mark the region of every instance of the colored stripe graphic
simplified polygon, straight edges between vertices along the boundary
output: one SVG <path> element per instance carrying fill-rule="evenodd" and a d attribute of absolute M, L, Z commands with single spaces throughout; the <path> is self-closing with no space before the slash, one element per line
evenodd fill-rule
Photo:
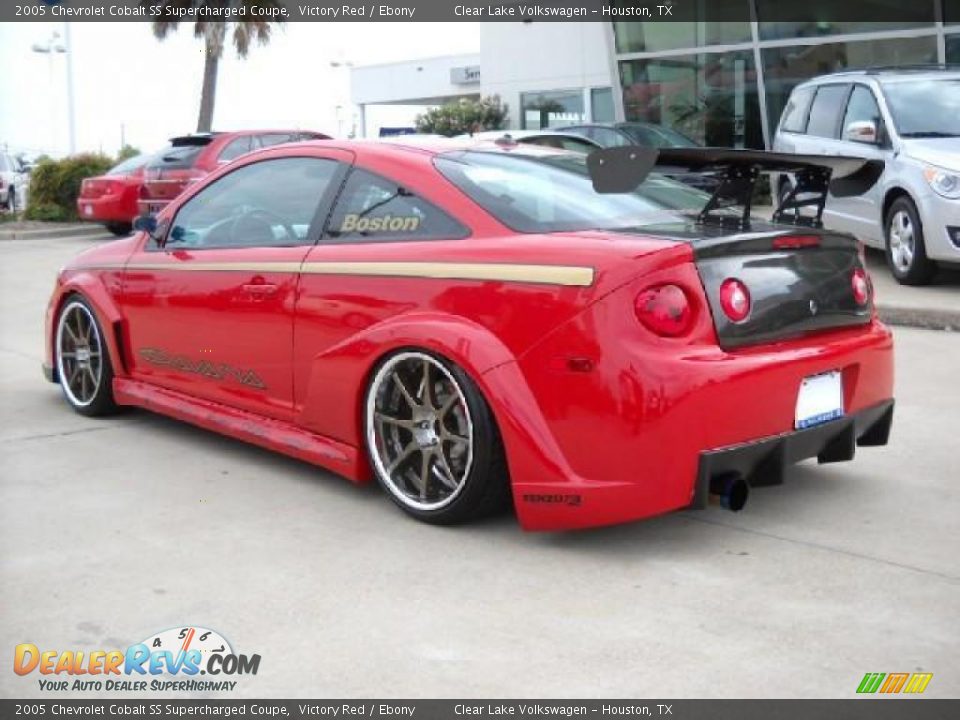
<path fill-rule="evenodd" d="M 923 693 L 933 676 L 933 673 L 914 673 L 904 689 L 903 693 Z"/>
<path fill-rule="evenodd" d="M 880 693 L 898 693 L 906 682 L 909 675 L 908 673 L 890 673 L 887 677 L 880 689 Z"/>
<path fill-rule="evenodd" d="M 885 673 L 866 673 L 857 689 L 857 693 L 871 694 L 876 692 L 885 676 Z"/>

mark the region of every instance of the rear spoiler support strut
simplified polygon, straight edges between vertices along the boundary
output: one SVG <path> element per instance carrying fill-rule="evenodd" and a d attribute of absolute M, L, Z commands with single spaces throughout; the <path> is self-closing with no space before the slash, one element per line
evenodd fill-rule
<path fill-rule="evenodd" d="M 788 194 L 775 209 L 772 218 L 773 223 L 786 224 L 816 228 L 823 228 L 822 217 L 830 184 L 831 172 L 828 168 L 808 168 L 795 173 L 793 186 Z M 815 211 L 813 216 L 801 214 L 801 209 L 806 207 L 813 207 Z"/>

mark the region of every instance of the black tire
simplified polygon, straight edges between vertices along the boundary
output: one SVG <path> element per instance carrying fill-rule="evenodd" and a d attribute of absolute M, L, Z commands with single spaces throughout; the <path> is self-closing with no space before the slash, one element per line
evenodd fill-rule
<path fill-rule="evenodd" d="M 887 264 L 896 280 L 905 285 L 925 285 L 930 283 L 937 271 L 937 265 L 927 257 L 922 224 L 914 203 L 909 197 L 901 196 L 894 201 L 888 211 L 884 220 L 885 244 Z"/>
<path fill-rule="evenodd" d="M 132 231 L 133 228 L 132 223 L 126 222 L 112 222 L 110 223 L 106 223 L 107 230 L 118 237 L 123 237 L 129 235 Z"/>
<path fill-rule="evenodd" d="M 7 204 L 7 208 L 10 213 L 15 214 L 16 212 L 16 196 L 15 189 L 11 186 L 8 190 Z"/>
<path fill-rule="evenodd" d="M 410 349 L 396 352 L 385 358 L 375 368 L 365 394 L 364 411 L 365 442 L 370 462 L 378 482 L 388 495 L 404 512 L 423 522 L 439 525 L 452 525 L 464 523 L 497 513 L 507 507 L 510 497 L 510 486 L 503 447 L 491 410 L 474 382 L 463 370 L 440 356 L 418 349 Z M 429 404 L 438 415 L 431 430 L 400 428 L 380 420 L 390 410 L 390 400 L 401 396 L 394 387 L 394 378 L 407 374 L 406 365 L 424 359 L 432 363 L 433 374 L 425 402 L 422 388 L 410 394 L 414 401 Z M 442 438 L 451 420 L 445 413 L 459 414 L 453 420 L 468 425 L 470 434 L 469 459 L 464 467 L 455 465 L 454 448 L 462 445 L 441 440 L 431 449 L 430 445 L 418 444 L 416 432 L 431 432 L 439 428 L 436 437 Z M 392 473 L 385 472 L 391 445 L 397 454 L 401 446 L 418 446 L 411 458 Z M 430 488 L 431 479 L 438 498 L 426 498 L 426 490 L 417 498 L 412 496 L 410 483 L 396 474 L 409 476 L 411 470 L 423 480 L 423 487 Z M 447 479 L 454 480 L 457 467 L 462 467 L 463 474 L 456 490 L 449 490 L 447 499 L 440 498 L 440 491 L 445 489 L 442 477 L 445 467 Z M 425 458 L 425 452 L 437 453 L 437 447 L 443 456 L 442 465 Z M 454 382 L 460 394 L 455 398 L 453 392 L 442 395 L 449 381 Z M 445 398 L 454 405 L 444 412 L 441 399 Z M 416 411 L 407 403 L 410 413 L 412 422 Z"/>
<path fill-rule="evenodd" d="M 58 314 L 54 334 L 54 360 L 57 372 L 57 378 L 67 403 L 79 414 L 92 417 L 114 414 L 118 409 L 112 391 L 112 384 L 114 375 L 102 328 L 88 302 L 81 295 L 71 295 L 64 302 Z"/>

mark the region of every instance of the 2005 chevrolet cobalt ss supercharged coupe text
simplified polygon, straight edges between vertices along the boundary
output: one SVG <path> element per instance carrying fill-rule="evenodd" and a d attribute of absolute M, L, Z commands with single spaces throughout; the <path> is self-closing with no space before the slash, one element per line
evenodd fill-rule
<path fill-rule="evenodd" d="M 732 510 L 743 506 L 749 487 L 781 483 L 788 464 L 816 455 L 823 463 L 851 459 L 857 445 L 885 445 L 892 417 L 892 340 L 873 310 L 870 284 L 853 238 L 820 230 L 816 201 L 811 214 L 792 198 L 770 224 L 751 223 L 748 194 L 759 171 L 792 172 L 809 196 L 858 191 L 871 182 L 864 161 L 729 151 L 636 149 L 644 167 L 626 167 L 627 183 L 603 173 L 638 158 L 629 148 L 602 150 L 588 156 L 513 144 L 413 146 L 356 142 L 313 142 L 254 152 L 194 185 L 156 218 L 141 218 L 135 235 L 85 252 L 60 272 L 47 312 L 46 372 L 76 411 L 95 416 L 125 405 L 141 406 L 320 465 L 359 483 L 376 478 L 400 508 L 423 521 L 451 523 L 473 519 L 512 501 L 523 528 L 560 529 L 615 523 L 705 504 L 712 495 Z M 713 198 L 649 171 L 667 165 L 720 174 Z"/>

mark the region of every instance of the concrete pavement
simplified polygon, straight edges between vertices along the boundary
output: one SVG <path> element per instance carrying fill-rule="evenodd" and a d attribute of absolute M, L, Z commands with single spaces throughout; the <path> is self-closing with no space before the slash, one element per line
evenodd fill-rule
<path fill-rule="evenodd" d="M 926 697 L 960 696 L 956 651 L 960 638 L 960 512 L 955 451 L 960 389 L 955 376 L 960 334 L 897 328 L 897 415 L 890 447 L 863 450 L 854 462 L 826 467 L 807 462 L 791 471 L 783 487 L 756 490 L 740 515 L 712 508 L 614 528 L 569 534 L 523 534 L 510 516 L 463 528 L 439 529 L 403 517 L 375 487 L 358 488 L 319 469 L 141 411 L 93 421 L 72 413 L 40 374 L 42 311 L 57 268 L 91 242 L 82 238 L 5 243 L 0 275 L 4 404 L 0 405 L 0 649 L 9 659 L 17 642 L 64 650 L 119 649 L 166 628 L 198 623 L 222 632 L 239 652 L 261 654 L 260 671 L 223 697 L 470 697 L 853 697 L 864 672 L 933 672 Z M 0 674 L 0 697 L 39 697 L 37 675 L 18 677 L 7 666 Z"/>

